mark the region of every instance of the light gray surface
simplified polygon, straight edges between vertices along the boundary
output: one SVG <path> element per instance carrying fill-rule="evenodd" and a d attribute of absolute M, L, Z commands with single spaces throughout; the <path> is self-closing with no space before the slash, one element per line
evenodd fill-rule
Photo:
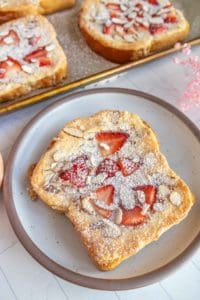
<path fill-rule="evenodd" d="M 94 291 L 76 286 L 63 281 L 54 276 L 42 267 L 31 258 L 19 243 L 10 226 L 7 218 L 1 198 L 0 203 L 0 299 L 73 299 L 102 299 L 102 298 L 114 300 L 119 299 L 123 300 L 134 299 L 176 299 L 180 300 L 197 299 L 200 293 L 200 250 L 197 251 L 193 258 L 174 274 L 160 283 L 137 290 L 124 292 L 102 292 Z M 137 88 L 151 93 L 161 97 L 179 107 L 179 102 L 183 89 L 183 81 L 186 76 L 181 67 L 173 64 L 170 57 L 166 58 L 131 71 L 123 76 L 108 83 L 102 83 L 102 86 L 117 86 L 132 88 Z M 0 149 L 6 158 L 8 152 L 17 136 L 21 130 L 30 119 L 34 115 L 44 107 L 47 103 L 25 109 L 25 110 L 1 117 L 0 122 Z M 200 128 L 200 110 L 195 108 L 188 111 L 187 114 Z M 200 56 L 200 47 L 197 47 L 194 52 Z"/>

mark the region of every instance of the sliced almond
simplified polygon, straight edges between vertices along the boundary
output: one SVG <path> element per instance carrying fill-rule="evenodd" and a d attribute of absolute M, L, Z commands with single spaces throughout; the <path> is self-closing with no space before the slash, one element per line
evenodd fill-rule
<path fill-rule="evenodd" d="M 67 127 L 63 129 L 64 132 L 70 135 L 78 138 L 82 138 L 83 137 L 83 133 L 80 129 L 73 127 Z"/>
<path fill-rule="evenodd" d="M 95 211 L 90 199 L 91 198 L 86 197 L 88 198 L 84 198 L 81 203 L 82 205 L 82 209 L 86 212 L 90 214 L 95 214 Z"/>
<path fill-rule="evenodd" d="M 46 46 L 46 50 L 49 52 L 55 49 L 56 45 L 55 47 L 55 44 L 50 44 Z"/>
<path fill-rule="evenodd" d="M 179 193 L 175 191 L 173 191 L 170 195 L 170 200 L 173 205 L 178 206 L 180 205 L 182 201 L 182 197 L 181 197 L 180 193 Z"/>
<path fill-rule="evenodd" d="M 33 70 L 32 67 L 31 67 L 27 65 L 22 65 L 22 69 L 25 73 L 32 74 L 33 74 Z"/>
<path fill-rule="evenodd" d="M 117 208 L 117 209 L 113 211 L 113 219 L 114 223 L 119 225 L 120 223 L 121 225 L 122 219 L 122 212 L 121 208 Z"/>

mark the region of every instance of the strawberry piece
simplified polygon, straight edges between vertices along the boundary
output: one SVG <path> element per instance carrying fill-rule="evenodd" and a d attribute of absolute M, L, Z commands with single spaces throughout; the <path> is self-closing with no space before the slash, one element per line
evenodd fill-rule
<path fill-rule="evenodd" d="M 118 160 L 118 165 L 123 175 L 124 176 L 128 176 L 132 174 L 134 172 L 139 168 L 139 164 L 134 162 L 127 158 L 123 158 Z"/>
<path fill-rule="evenodd" d="M 156 34 L 161 33 L 166 30 L 166 27 L 162 25 L 156 24 L 151 24 L 149 29 L 151 34 L 153 35 Z"/>
<path fill-rule="evenodd" d="M 19 62 L 10 57 L 7 60 L 0 62 L 0 70 L 1 70 L 0 74 L 0 78 L 4 78 L 7 77 L 13 73 L 16 73 L 21 70 L 21 66 Z"/>
<path fill-rule="evenodd" d="M 107 218 L 111 217 L 112 211 L 101 208 L 95 205 L 94 206 L 96 213 L 97 213 L 103 217 L 103 218 Z"/>
<path fill-rule="evenodd" d="M 47 57 L 41 57 L 39 61 L 39 66 L 41 67 L 46 66 L 50 66 L 52 63 L 51 59 Z"/>
<path fill-rule="evenodd" d="M 147 217 L 148 216 L 143 215 L 142 212 L 142 208 L 141 208 L 138 206 L 137 206 L 133 208 L 135 209 L 127 210 L 123 209 L 122 222 L 123 225 L 128 226 L 135 226 L 143 223 Z"/>
<path fill-rule="evenodd" d="M 104 26 L 103 31 L 104 34 L 108 34 L 109 35 L 114 33 L 115 31 L 115 24 L 111 24 L 110 26 Z"/>
<path fill-rule="evenodd" d="M 143 5 L 140 3 L 138 3 L 134 6 L 138 8 L 143 8 Z"/>
<path fill-rule="evenodd" d="M 143 191 L 145 193 L 145 197 L 146 203 L 150 205 L 152 207 L 153 204 L 156 200 L 156 189 L 155 187 L 150 185 L 145 185 L 147 186 L 140 186 L 134 189 L 135 190 Z"/>
<path fill-rule="evenodd" d="M 31 53 L 25 56 L 24 59 L 26 62 L 31 63 L 35 61 L 38 61 L 39 62 L 39 66 L 41 67 L 51 65 L 51 61 L 47 56 L 48 53 L 46 49 L 43 47 L 44 48 L 39 48 Z"/>
<path fill-rule="evenodd" d="M 174 15 L 170 15 L 168 16 L 164 19 L 165 24 L 166 23 L 177 23 L 177 17 Z"/>
<path fill-rule="evenodd" d="M 148 0 L 149 3 L 153 5 L 158 5 L 159 4 L 157 0 Z"/>
<path fill-rule="evenodd" d="M 101 163 L 98 167 L 96 173 L 96 174 L 105 173 L 107 174 L 107 178 L 112 177 L 114 176 L 117 171 L 119 171 L 119 169 L 118 165 L 114 160 L 107 158 L 105 160 L 101 162 Z"/>
<path fill-rule="evenodd" d="M 60 173 L 59 176 L 62 180 L 67 181 L 73 186 L 80 188 L 84 187 L 86 184 L 87 175 L 89 174 L 90 170 L 87 165 L 86 162 L 88 158 L 85 156 L 83 155 L 79 157 L 72 161 L 72 167 Z"/>
<path fill-rule="evenodd" d="M 98 201 L 102 202 L 102 204 L 109 205 L 111 205 L 113 202 L 114 192 L 115 190 L 113 186 L 111 185 L 108 185 L 101 187 L 96 190 L 96 196 Z"/>
<path fill-rule="evenodd" d="M 98 143 L 98 146 L 101 153 L 104 157 L 115 153 L 116 152 L 121 148 L 126 141 L 129 136 L 128 134 L 120 132 L 114 132 L 108 131 L 110 132 L 101 132 L 96 134 L 96 139 Z"/>
<path fill-rule="evenodd" d="M 121 11 L 120 6 L 121 5 L 113 3 L 109 3 L 105 5 L 107 6 L 106 7 L 110 10 L 117 10 Z"/>
<path fill-rule="evenodd" d="M 110 15 L 112 18 L 116 18 L 120 17 L 121 13 L 121 11 L 119 10 L 114 10 L 110 12 Z"/>
<path fill-rule="evenodd" d="M 9 33 L 0 39 L 0 45 L 15 45 L 19 44 L 20 40 L 20 39 L 18 35 L 14 30 L 10 30 Z"/>
<path fill-rule="evenodd" d="M 37 45 L 37 44 L 39 41 L 41 37 L 42 36 L 34 36 L 28 39 L 30 45 L 34 46 Z"/>

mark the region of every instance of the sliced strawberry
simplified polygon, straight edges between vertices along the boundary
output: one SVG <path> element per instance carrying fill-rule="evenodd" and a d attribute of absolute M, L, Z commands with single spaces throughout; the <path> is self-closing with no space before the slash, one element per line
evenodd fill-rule
<path fill-rule="evenodd" d="M 121 13 L 121 10 L 112 10 L 114 11 L 110 11 L 110 15 L 112 18 L 116 18 L 120 17 Z"/>
<path fill-rule="evenodd" d="M 153 35 L 164 32 L 166 29 L 166 27 L 162 25 L 156 24 L 151 24 L 149 28 L 151 34 Z"/>
<path fill-rule="evenodd" d="M 9 33 L 0 39 L 0 45 L 15 45 L 19 44 L 20 40 L 20 39 L 18 35 L 14 30 L 10 30 Z"/>
<path fill-rule="evenodd" d="M 143 223 L 147 217 L 148 216 L 143 215 L 142 212 L 142 208 L 141 208 L 138 206 L 137 205 L 134 209 L 128 210 L 123 209 L 122 222 L 123 225 L 128 226 L 135 226 Z"/>
<path fill-rule="evenodd" d="M 143 5 L 140 3 L 138 3 L 134 6 L 138 8 L 143 8 Z"/>
<path fill-rule="evenodd" d="M 111 217 L 112 211 L 104 209 L 101 208 L 95 205 L 94 204 L 94 208 L 97 214 L 101 215 L 103 218 L 107 218 Z"/>
<path fill-rule="evenodd" d="M 117 163 L 117 162 L 114 161 L 114 160 L 107 158 L 101 162 L 97 169 L 96 174 L 105 173 L 107 174 L 107 178 L 112 177 L 119 171 L 119 167 Z"/>
<path fill-rule="evenodd" d="M 113 186 L 111 185 L 108 185 L 101 187 L 96 190 L 96 194 L 97 200 L 101 202 L 103 204 L 107 205 L 111 205 L 113 203 L 114 193 L 115 190 Z"/>
<path fill-rule="evenodd" d="M 165 24 L 166 23 L 177 23 L 177 17 L 174 15 L 170 15 L 168 16 L 164 19 Z"/>
<path fill-rule="evenodd" d="M 72 167 L 60 173 L 59 176 L 62 180 L 67 181 L 73 186 L 79 188 L 81 188 L 85 186 L 87 177 L 90 171 L 89 167 L 87 166 L 86 162 L 88 158 L 84 155 L 81 156 L 72 161 Z"/>
<path fill-rule="evenodd" d="M 114 33 L 115 31 L 115 24 L 111 24 L 110 26 L 104 26 L 103 31 L 104 34 L 108 34 L 109 35 Z"/>
<path fill-rule="evenodd" d="M 41 38 L 41 36 L 34 36 L 28 39 L 30 45 L 34 46 L 37 45 L 37 44 Z"/>
<path fill-rule="evenodd" d="M 155 187 L 150 185 L 145 185 L 147 186 L 140 186 L 134 189 L 135 190 L 143 191 L 145 193 L 145 197 L 146 203 L 150 205 L 151 207 L 156 200 L 156 189 Z"/>
<path fill-rule="evenodd" d="M 120 132 L 113 132 L 110 131 L 106 132 L 101 132 L 96 134 L 96 139 L 98 143 L 98 146 L 103 157 L 116 153 L 114 152 L 116 152 L 121 148 L 126 141 L 129 136 L 128 134 Z"/>
<path fill-rule="evenodd" d="M 132 174 L 134 172 L 139 168 L 139 164 L 134 162 L 127 158 L 123 158 L 118 160 L 118 165 L 123 175 L 124 176 L 128 176 Z"/>
<path fill-rule="evenodd" d="M 148 0 L 149 3 L 153 5 L 158 5 L 159 4 L 157 0 Z"/>
<path fill-rule="evenodd" d="M 39 62 L 39 66 L 42 66 L 40 67 L 51 65 L 51 61 L 47 56 L 48 53 L 46 49 L 43 47 L 44 48 L 39 48 L 31 53 L 25 56 L 24 59 L 26 62 L 31 63 L 37 61 Z"/>
<path fill-rule="evenodd" d="M 46 66 L 50 66 L 52 63 L 51 59 L 47 57 L 41 57 L 39 61 L 39 66 L 41 67 Z"/>
<path fill-rule="evenodd" d="M 110 10 L 117 10 L 121 11 L 120 6 L 121 5 L 113 3 L 109 3 L 105 5 L 107 6 L 106 7 Z"/>
<path fill-rule="evenodd" d="M 16 73 L 21 70 L 21 66 L 19 62 L 10 57 L 7 60 L 0 62 L 0 68 L 1 72 L 0 73 L 0 78 L 4 78 L 9 76 L 13 73 Z"/>

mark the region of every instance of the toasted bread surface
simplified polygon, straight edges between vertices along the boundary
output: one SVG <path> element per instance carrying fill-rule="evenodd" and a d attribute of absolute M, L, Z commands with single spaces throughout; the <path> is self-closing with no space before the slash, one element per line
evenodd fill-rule
<path fill-rule="evenodd" d="M 136 253 L 151 242 L 156 240 L 168 229 L 178 223 L 186 217 L 194 202 L 194 198 L 188 186 L 169 166 L 166 159 L 160 151 L 157 138 L 150 126 L 135 114 L 127 112 L 111 111 L 102 111 L 90 117 L 77 119 L 68 123 L 51 144 L 46 152 L 41 158 L 34 169 L 30 181 L 33 189 L 46 204 L 57 211 L 63 212 L 71 221 L 87 249 L 89 255 L 100 270 L 112 270 L 124 260 Z"/>

